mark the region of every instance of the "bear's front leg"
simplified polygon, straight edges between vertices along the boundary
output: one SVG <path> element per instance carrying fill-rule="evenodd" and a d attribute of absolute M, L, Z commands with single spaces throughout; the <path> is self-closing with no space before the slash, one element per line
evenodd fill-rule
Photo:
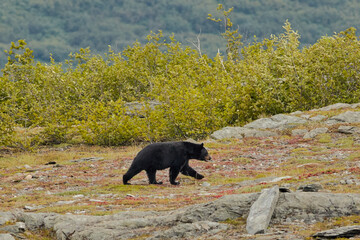
<path fill-rule="evenodd" d="M 142 171 L 143 169 L 138 168 L 131 166 L 129 170 L 123 175 L 123 184 L 126 185 L 130 185 L 130 183 L 128 183 L 129 180 L 136 175 Z"/>
<path fill-rule="evenodd" d="M 197 172 L 187 164 L 188 165 L 186 165 L 182 168 L 181 173 L 187 176 L 190 176 L 200 180 L 204 178 L 205 177 Z"/>
<path fill-rule="evenodd" d="M 180 169 L 176 167 L 170 167 L 169 173 L 170 183 L 173 185 L 179 185 L 180 183 L 175 181 L 180 171 Z"/>
<path fill-rule="evenodd" d="M 157 182 L 156 179 L 156 170 L 146 170 L 146 171 L 149 181 L 150 184 L 162 184 L 162 182 Z"/>

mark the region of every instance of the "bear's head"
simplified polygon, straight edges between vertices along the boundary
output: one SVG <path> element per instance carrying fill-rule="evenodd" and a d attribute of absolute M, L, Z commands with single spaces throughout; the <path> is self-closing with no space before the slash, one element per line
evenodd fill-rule
<path fill-rule="evenodd" d="M 211 159 L 211 158 L 208 152 L 204 147 L 203 142 L 202 144 L 198 144 L 190 142 L 182 142 L 185 144 L 187 151 L 189 159 L 195 159 L 203 161 L 210 161 Z"/>
<path fill-rule="evenodd" d="M 204 161 L 210 161 L 211 159 L 211 158 L 207 150 L 204 148 L 203 144 L 204 143 L 200 144 L 201 149 L 200 151 L 200 155 L 198 159 Z"/>

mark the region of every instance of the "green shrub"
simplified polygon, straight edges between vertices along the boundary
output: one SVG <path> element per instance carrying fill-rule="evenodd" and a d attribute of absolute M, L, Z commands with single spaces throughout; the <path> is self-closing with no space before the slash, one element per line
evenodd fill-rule
<path fill-rule="evenodd" d="M 115 53 L 110 47 L 108 53 L 103 56 L 93 55 L 88 48 L 70 54 L 70 58 L 62 64 L 51 62 L 52 64 L 34 63 L 31 49 L 26 48 L 26 41 L 20 40 L 17 45 L 13 43 L 8 51 L 8 62 L 2 71 L 3 75 L 0 79 L 0 145 L 19 146 L 26 149 L 42 144 L 54 144 L 70 142 L 75 138 L 80 142 L 99 145 L 122 145 L 140 141 L 150 142 L 192 138 L 196 139 L 204 138 L 217 129 L 229 125 L 242 125 L 261 116 L 300 110 L 307 110 L 338 102 L 354 103 L 360 98 L 359 73 L 360 45 L 355 29 L 351 28 L 338 34 L 321 38 L 315 45 L 300 49 L 300 35 L 292 29 L 289 21 L 284 24 L 284 33 L 259 42 L 255 39 L 253 43 L 242 47 L 241 36 L 234 32 L 228 18 L 225 33 L 221 35 L 227 40 L 228 53 L 224 56 L 219 53 L 214 59 L 182 45 L 172 36 L 166 39 L 161 32 L 149 34 L 148 43 L 143 45 L 137 42 L 120 53 Z M 126 103 L 136 101 L 143 106 L 131 115 Z M 23 133 L 29 137 L 14 136 L 14 128 L 28 129 Z M 155 107 L 150 105 L 150 100 L 159 102 Z M 228 17 L 231 9 L 222 13 Z"/>

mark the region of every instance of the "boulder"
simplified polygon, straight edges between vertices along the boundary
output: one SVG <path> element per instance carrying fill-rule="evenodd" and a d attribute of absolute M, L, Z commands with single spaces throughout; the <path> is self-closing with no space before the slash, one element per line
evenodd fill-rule
<path fill-rule="evenodd" d="M 316 184 L 311 184 L 303 185 L 298 188 L 298 190 L 305 192 L 317 192 L 322 189 L 323 189 L 323 186 L 321 184 L 315 183 Z"/>
<path fill-rule="evenodd" d="M 328 124 L 345 123 L 360 123 L 360 112 L 348 111 L 344 113 L 342 113 L 340 114 L 332 117 L 327 121 L 325 122 Z"/>
<path fill-rule="evenodd" d="M 360 194 L 341 194 L 331 193 L 309 192 L 295 192 L 291 193 L 281 193 L 271 221 L 275 223 L 301 221 L 308 223 L 312 223 L 318 221 L 322 221 L 327 218 L 354 215 L 358 215 L 360 212 Z"/>
<path fill-rule="evenodd" d="M 309 118 L 309 120 L 314 121 L 322 121 L 326 119 L 327 117 L 323 115 L 316 115 L 316 116 Z"/>
<path fill-rule="evenodd" d="M 41 228 L 50 229 L 55 232 L 56 239 L 87 239 L 92 240 L 109 239 L 128 239 L 142 237 L 145 235 L 149 235 L 155 239 L 170 236 L 175 239 L 193 238 L 202 238 L 202 233 L 207 234 L 207 231 L 217 237 L 222 236 L 221 231 L 231 228 L 231 226 L 220 222 L 230 219 L 244 218 L 245 220 L 249 215 L 250 209 L 259 198 L 260 193 L 251 193 L 247 194 L 239 194 L 227 195 L 214 201 L 202 204 L 195 205 L 171 211 L 162 211 L 158 212 L 154 211 L 138 211 L 121 212 L 113 215 L 103 216 L 98 216 L 76 215 L 68 214 L 64 215 L 52 213 L 28 213 L 20 212 L 14 213 L 16 221 L 25 223 L 26 229 L 33 230 Z M 336 217 L 352 215 L 358 215 L 360 212 L 360 194 L 339 194 L 308 192 L 295 192 L 291 193 L 280 193 L 276 206 L 271 219 L 270 223 L 301 221 L 308 222 L 321 221 L 329 217 Z M 161 227 L 163 233 L 154 231 L 157 227 Z"/>
<path fill-rule="evenodd" d="M 150 239 L 148 240 L 161 239 L 193 239 L 198 237 L 205 233 L 208 235 L 207 236 L 215 234 L 219 232 L 220 231 L 224 231 L 228 229 L 230 227 L 226 224 L 218 223 L 216 222 L 204 221 L 200 221 L 192 224 L 188 223 L 179 224 L 167 230 L 163 231 L 159 231 L 155 232 L 154 236 L 147 239 Z"/>
<path fill-rule="evenodd" d="M 215 234 L 219 231 L 227 229 L 228 225 L 217 222 L 242 217 L 246 217 L 253 202 L 257 199 L 258 193 L 251 194 L 242 194 L 225 196 L 213 202 L 192 206 L 174 211 L 162 212 L 149 211 L 141 212 L 122 212 L 117 214 L 106 216 L 95 216 L 73 215 L 69 214 L 63 215 L 51 213 L 28 213 L 20 212 L 16 214 L 17 219 L 24 222 L 29 229 L 34 230 L 41 228 L 53 229 L 56 234 L 56 239 L 89 239 L 93 240 L 114 239 L 124 239 L 135 238 L 141 235 L 149 234 L 148 227 L 155 227 L 159 226 L 170 227 L 165 233 L 158 232 L 154 234 L 155 239 L 164 235 L 182 239 L 182 236 L 194 236 L 209 231 Z"/>
<path fill-rule="evenodd" d="M 245 128 L 258 129 L 279 129 L 281 130 L 294 127 L 297 125 L 306 123 L 307 121 L 306 119 L 299 117 L 290 115 L 278 114 L 268 118 L 262 118 L 254 121 L 244 126 Z"/>
<path fill-rule="evenodd" d="M 304 129 L 294 129 L 293 131 L 292 129 L 291 135 L 294 136 L 303 136 L 308 133 L 308 130 Z"/>
<path fill-rule="evenodd" d="M 360 234 L 360 225 L 354 225 L 356 226 L 351 226 L 341 227 L 334 229 L 319 232 L 313 235 L 314 238 L 328 239 L 345 238 L 350 238 Z"/>
<path fill-rule="evenodd" d="M 55 215 L 57 214 L 41 213 L 31 213 L 17 212 L 19 213 L 15 213 L 17 220 L 25 223 L 27 229 L 32 230 L 36 230 L 41 228 L 45 226 L 45 222 L 44 224 L 45 219 L 49 216 Z"/>
<path fill-rule="evenodd" d="M 279 186 L 275 186 L 270 189 L 264 189 L 259 197 L 251 207 L 250 212 L 247 219 L 246 229 L 249 234 L 265 233 L 268 226 L 278 200 L 279 196 Z"/>
<path fill-rule="evenodd" d="M 311 111 L 328 111 L 342 109 L 347 108 L 351 108 L 352 106 L 351 104 L 343 103 L 337 103 L 335 104 L 329 105 L 325 107 L 319 108 L 321 109 L 315 109 Z"/>
<path fill-rule="evenodd" d="M 259 193 L 251 193 L 247 194 L 241 194 L 227 195 L 221 198 L 214 201 L 208 203 L 195 205 L 190 207 L 186 208 L 185 212 L 181 213 L 178 215 L 180 222 L 187 223 L 191 223 L 199 221 L 213 221 L 215 222 L 224 221 L 228 219 L 235 219 L 241 217 L 245 218 L 248 214 L 253 203 L 255 202 L 259 195 Z"/>
<path fill-rule="evenodd" d="M 16 219 L 16 218 L 12 213 L 6 212 L 0 212 L 0 226 L 4 225 L 5 223 L 15 221 Z"/>
<path fill-rule="evenodd" d="M 358 127 L 350 126 L 341 126 L 338 128 L 338 132 L 346 134 L 350 134 L 359 133 L 360 131 L 360 129 Z"/>
<path fill-rule="evenodd" d="M 304 139 L 309 139 L 314 138 L 320 134 L 322 134 L 328 132 L 329 129 L 327 128 L 318 128 L 314 129 L 310 131 L 303 136 Z"/>
<path fill-rule="evenodd" d="M 222 129 L 214 132 L 211 136 L 212 138 L 217 140 L 226 139 L 232 138 L 241 139 L 245 137 L 268 137 L 275 136 L 279 135 L 275 132 L 271 131 L 266 131 L 254 129 L 250 129 L 242 127 L 226 127 Z"/>
<path fill-rule="evenodd" d="M 352 106 L 350 107 L 355 108 L 359 108 L 360 107 L 360 103 L 355 103 L 350 105 Z"/>
<path fill-rule="evenodd" d="M 25 224 L 22 222 L 18 222 L 13 225 L 8 225 L 0 227 L 0 231 L 5 232 L 13 233 L 14 234 L 21 233 L 25 232 L 26 228 Z"/>
<path fill-rule="evenodd" d="M 8 234 L 4 234 L 0 233 L 0 240 L 15 240 L 15 239 L 12 235 Z"/>

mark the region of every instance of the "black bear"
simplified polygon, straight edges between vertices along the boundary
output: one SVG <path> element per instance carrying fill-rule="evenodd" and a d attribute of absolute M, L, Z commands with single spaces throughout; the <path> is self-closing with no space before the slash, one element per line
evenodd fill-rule
<path fill-rule="evenodd" d="M 166 168 L 170 168 L 169 175 L 171 185 L 177 185 L 180 183 L 175 181 L 179 173 L 180 172 L 185 175 L 200 179 L 204 178 L 204 176 L 198 173 L 192 168 L 189 165 L 189 159 L 195 159 L 205 161 L 212 160 L 206 149 L 203 146 L 203 144 L 197 144 L 189 142 L 165 142 L 161 143 L 154 143 L 147 146 L 139 152 L 133 161 L 129 169 L 123 177 L 123 184 L 129 184 L 128 181 L 143 170 L 146 171 L 150 184 L 162 184 L 162 182 L 156 182 L 156 171 L 165 169 Z"/>

